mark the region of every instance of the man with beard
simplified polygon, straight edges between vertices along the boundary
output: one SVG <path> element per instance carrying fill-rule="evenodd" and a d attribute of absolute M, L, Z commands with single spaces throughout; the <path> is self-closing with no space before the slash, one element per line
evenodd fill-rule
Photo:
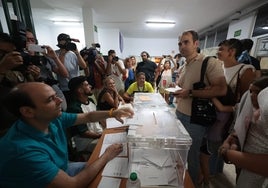
<path fill-rule="evenodd" d="M 92 86 L 87 82 L 87 78 L 84 76 L 78 76 L 80 77 L 75 77 L 70 80 L 68 84 L 70 91 L 71 95 L 71 99 L 69 104 L 68 105 L 67 112 L 76 113 L 85 113 L 93 111 L 96 111 L 96 105 L 95 105 L 93 100 L 89 96 L 93 95 L 92 94 L 92 89 L 91 91 Z M 67 131 L 69 132 L 71 137 L 73 137 L 75 143 L 76 149 L 77 152 L 90 153 L 93 151 L 97 143 L 98 139 L 101 136 L 103 129 L 99 123 L 100 122 L 87 122 L 89 123 L 79 125 L 77 126 L 69 127 L 71 128 Z"/>
<path fill-rule="evenodd" d="M 155 80 L 156 82 L 155 73 L 155 72 L 157 68 L 157 64 L 149 60 L 150 56 L 146 51 L 141 52 L 142 62 L 139 62 L 137 65 L 136 70 L 136 74 L 138 74 L 140 72 L 144 72 L 146 76 L 146 81 L 150 83 L 154 89 L 155 85 Z"/>

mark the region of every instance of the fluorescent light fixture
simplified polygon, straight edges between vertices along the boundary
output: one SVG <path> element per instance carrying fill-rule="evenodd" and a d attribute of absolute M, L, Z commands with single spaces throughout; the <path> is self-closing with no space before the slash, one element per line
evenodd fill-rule
<path fill-rule="evenodd" d="M 263 28 L 261 29 L 268 30 L 268 26 L 263 26 L 265 27 L 261 27 Z"/>
<path fill-rule="evenodd" d="M 79 25 L 83 22 L 80 21 L 74 20 L 54 20 L 52 21 L 54 24 L 61 25 Z"/>
<path fill-rule="evenodd" d="M 170 28 L 175 26 L 176 22 L 172 21 L 147 21 L 145 22 L 148 27 L 159 28 Z"/>

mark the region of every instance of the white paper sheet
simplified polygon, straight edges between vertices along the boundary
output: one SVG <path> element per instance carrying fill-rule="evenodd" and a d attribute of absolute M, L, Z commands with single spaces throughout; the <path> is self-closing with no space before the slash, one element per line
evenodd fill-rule
<path fill-rule="evenodd" d="M 117 156 L 127 156 L 127 133 L 125 132 L 121 132 L 123 133 L 106 134 L 104 137 L 103 143 L 101 149 L 99 156 L 101 156 L 105 151 L 107 147 L 115 143 L 122 143 L 123 145 L 123 151 Z"/>
<path fill-rule="evenodd" d="M 115 177 L 127 178 L 128 176 L 128 158 L 125 158 L 117 157 L 107 163 L 102 173 L 102 176 Z M 110 185 L 109 187 L 111 187 Z"/>
<path fill-rule="evenodd" d="M 234 127 L 236 133 L 238 137 L 240 144 L 242 150 L 243 148 L 246 136 L 248 130 L 249 124 L 252 118 L 253 112 L 252 108 L 253 109 L 251 101 L 250 95 L 248 92 L 244 94 L 248 95 L 243 97 L 246 97 L 245 102 L 242 107 L 240 112 L 236 119 L 236 121 Z M 242 99 L 241 100 L 242 102 Z"/>
<path fill-rule="evenodd" d="M 148 161 L 159 167 L 163 167 L 165 163 L 168 159 L 170 156 L 168 151 L 167 150 L 151 149 L 146 149 L 148 150 L 144 150 L 143 154 L 143 158 L 144 158 Z"/>
<path fill-rule="evenodd" d="M 140 170 L 140 177 L 142 186 L 155 185 L 168 185 L 168 179 L 167 174 L 165 168 L 157 168 L 156 166 L 149 164 L 145 165 L 141 165 Z"/>
<path fill-rule="evenodd" d="M 119 188 L 121 181 L 121 179 L 117 178 L 106 177 L 102 177 L 102 178 L 98 186 L 98 188 L 109 188 L 107 187 Z"/>
<path fill-rule="evenodd" d="M 181 87 L 177 86 L 175 87 L 166 88 L 165 91 L 170 92 L 168 93 L 173 93 L 177 91 L 183 89 Z"/>
<path fill-rule="evenodd" d="M 118 107 L 119 109 L 122 108 L 126 107 L 131 109 L 134 110 L 133 105 L 130 103 L 128 103 L 122 104 L 121 101 Z"/>
<path fill-rule="evenodd" d="M 108 118 L 107 120 L 106 118 L 106 123 L 107 129 L 112 128 L 116 128 L 120 127 L 125 126 L 125 125 L 118 121 L 114 118 Z M 125 119 L 123 118 L 122 118 L 123 120 Z"/>

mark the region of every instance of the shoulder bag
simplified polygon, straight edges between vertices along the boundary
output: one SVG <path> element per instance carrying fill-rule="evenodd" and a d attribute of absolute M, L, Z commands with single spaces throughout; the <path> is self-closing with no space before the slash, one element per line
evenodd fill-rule
<path fill-rule="evenodd" d="M 192 104 L 192 109 L 190 122 L 193 123 L 208 127 L 214 124 L 216 120 L 216 110 L 214 105 L 210 99 L 209 98 L 205 98 L 193 97 Z M 204 82 L 204 77 L 206 70 L 208 61 L 210 57 L 206 57 L 202 63 L 200 81 L 198 82 L 193 84 L 193 89 L 196 90 L 203 89 L 207 86 L 206 85 Z"/>

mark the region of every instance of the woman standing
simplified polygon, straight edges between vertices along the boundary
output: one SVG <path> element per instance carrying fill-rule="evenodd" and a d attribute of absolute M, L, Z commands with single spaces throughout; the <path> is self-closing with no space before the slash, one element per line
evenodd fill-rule
<path fill-rule="evenodd" d="M 223 169 L 223 163 L 222 159 L 218 157 L 218 149 L 221 145 L 223 141 L 223 136 L 225 132 L 230 126 L 230 121 L 231 116 L 235 109 L 235 104 L 239 102 L 241 97 L 248 89 L 251 84 L 255 78 L 255 68 L 251 65 L 240 64 L 237 60 L 242 52 L 242 43 L 237 39 L 232 38 L 227 40 L 222 41 L 219 45 L 219 49 L 217 54 L 219 60 L 223 61 L 223 66 L 226 82 L 229 87 L 231 95 L 225 97 L 213 98 L 212 100 L 216 107 L 217 111 L 217 120 L 209 129 L 207 135 L 201 148 L 200 159 L 201 172 L 202 174 L 200 177 L 199 183 L 203 183 L 206 187 L 209 183 L 209 174 L 214 174 L 221 173 Z M 209 159 L 211 163 L 209 166 Z M 211 172 L 208 170 L 211 169 Z"/>
<path fill-rule="evenodd" d="M 126 75 L 124 80 L 125 90 L 126 92 L 128 88 L 134 81 L 135 83 L 135 75 L 131 59 L 130 58 L 126 58 L 124 62 L 126 70 Z"/>
<path fill-rule="evenodd" d="M 167 59 L 166 59 L 164 63 L 163 68 L 159 76 L 160 76 L 160 80 L 157 86 L 159 87 L 159 92 L 164 98 L 167 103 L 168 105 L 169 103 L 169 93 L 165 91 L 166 88 L 171 87 L 173 82 L 172 81 L 172 77 L 173 73 L 177 66 L 176 65 L 172 59 L 171 57 Z M 171 67 L 171 61 L 174 65 L 172 69 Z"/>

